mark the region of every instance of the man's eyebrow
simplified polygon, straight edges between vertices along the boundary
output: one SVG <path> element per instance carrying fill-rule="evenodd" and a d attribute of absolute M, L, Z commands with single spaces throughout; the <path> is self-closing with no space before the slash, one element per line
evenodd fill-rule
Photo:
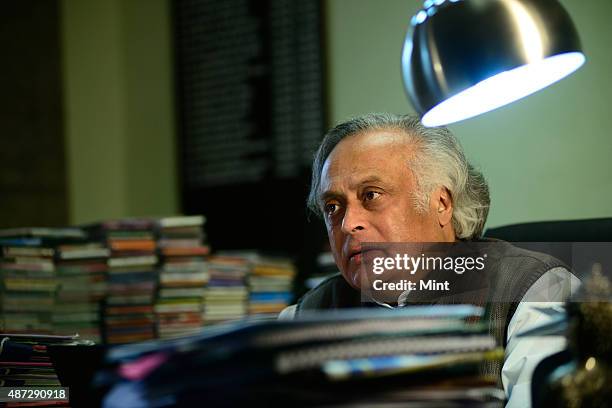
<path fill-rule="evenodd" d="M 375 175 L 371 175 L 364 178 L 350 185 L 351 188 L 354 189 L 365 184 L 374 183 L 382 183 L 384 182 L 380 177 Z"/>
<path fill-rule="evenodd" d="M 357 188 L 366 184 L 375 183 L 384 183 L 381 177 L 374 175 L 364 177 L 364 178 L 350 185 L 350 189 L 359 189 Z M 322 203 L 330 199 L 336 199 L 340 200 L 346 195 L 338 191 L 331 190 L 327 190 L 319 194 L 318 199 Z"/>
<path fill-rule="evenodd" d="M 332 199 L 340 199 L 344 196 L 341 192 L 331 190 L 327 190 L 319 194 L 319 195 L 318 199 L 320 203 L 325 203 L 327 200 Z"/>

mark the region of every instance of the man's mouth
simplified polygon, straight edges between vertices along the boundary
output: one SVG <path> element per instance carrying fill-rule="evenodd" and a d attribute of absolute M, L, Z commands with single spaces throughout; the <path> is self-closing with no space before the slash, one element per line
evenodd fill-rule
<path fill-rule="evenodd" d="M 366 255 L 368 251 L 355 250 L 350 252 L 348 259 L 349 262 L 352 263 L 360 264 L 363 260 L 364 255 Z"/>
<path fill-rule="evenodd" d="M 378 248 L 369 248 L 364 249 L 355 249 L 348 252 L 347 262 L 350 264 L 355 264 L 359 265 L 365 262 L 369 264 L 373 263 L 373 258 L 379 256 L 386 256 L 385 251 Z"/>
<path fill-rule="evenodd" d="M 349 262 L 360 263 L 361 263 L 362 259 L 362 253 L 361 251 L 353 253 L 350 257 L 349 255 Z"/>

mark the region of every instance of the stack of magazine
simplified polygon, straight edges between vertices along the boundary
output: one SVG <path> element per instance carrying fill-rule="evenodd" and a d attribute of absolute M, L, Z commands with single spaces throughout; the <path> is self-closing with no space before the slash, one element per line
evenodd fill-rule
<path fill-rule="evenodd" d="M 158 337 L 162 338 L 173 337 L 187 334 L 196 331 L 203 325 L 202 310 L 205 287 L 208 281 L 208 275 L 207 256 L 210 248 L 205 244 L 205 238 L 203 230 L 204 216 L 199 216 L 182 216 L 162 218 L 157 221 L 158 229 L 158 250 L 161 261 L 160 265 L 159 290 L 155 307 Z"/>
<path fill-rule="evenodd" d="M 246 303 L 248 294 L 248 290 L 246 286 L 246 279 L 250 270 L 250 262 L 249 255 L 243 255 L 234 254 L 230 255 L 219 255 L 211 256 L 209 260 L 209 281 L 205 291 L 204 300 L 203 318 L 205 324 L 214 324 L 229 320 L 243 318 L 246 314 Z"/>
<path fill-rule="evenodd" d="M 288 259 L 258 257 L 252 264 L 251 273 L 249 277 L 249 314 L 264 314 L 277 315 L 286 307 L 293 298 L 292 293 L 293 280 L 296 273 L 293 263 Z"/>
<path fill-rule="evenodd" d="M 104 311 L 105 337 L 107 343 L 116 344 L 153 339 L 155 337 L 153 307 L 155 299 L 157 283 L 157 265 L 156 244 L 153 221 L 148 219 L 121 219 L 102 222 L 88 227 L 92 238 L 104 242 L 110 250 L 110 257 L 108 261 L 108 294 Z"/>
<path fill-rule="evenodd" d="M 483 309 L 468 305 L 447 305 L 443 306 L 411 306 L 400 310 L 360 309 L 315 314 L 292 321 L 249 320 L 211 327 L 195 335 L 170 341 L 157 341 L 117 347 L 110 350 L 106 359 L 107 367 L 99 372 L 96 379 L 97 386 L 108 388 L 104 403 L 105 408 L 153 406 L 157 407 L 226 406 L 258 406 L 264 401 L 266 406 L 423 407 L 502 407 L 504 400 L 503 391 L 496 387 L 496 378 L 487 377 L 482 369 L 484 363 L 503 360 L 503 352 L 481 322 Z"/>
<path fill-rule="evenodd" d="M 87 242 L 85 243 L 59 245 L 56 251 L 56 270 L 58 282 L 58 287 L 53 316 L 53 333 L 68 335 L 78 333 L 82 339 L 87 339 L 98 343 L 102 342 L 101 323 L 101 306 L 106 296 L 107 290 L 106 276 L 107 272 L 107 261 L 110 251 L 100 242 Z"/>
<path fill-rule="evenodd" d="M 45 333 L 53 332 L 53 315 L 56 291 L 58 284 L 55 265 L 56 248 L 59 243 L 77 242 L 85 239 L 86 235 L 81 229 L 75 228 L 54 229 L 50 228 L 21 228 L 0 230 L 0 321 L 1 329 L 7 332 L 18 333 L 34 332 Z"/>

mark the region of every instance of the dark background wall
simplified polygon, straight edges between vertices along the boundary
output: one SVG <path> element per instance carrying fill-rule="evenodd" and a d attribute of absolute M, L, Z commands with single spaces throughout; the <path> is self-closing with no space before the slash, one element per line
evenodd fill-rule
<path fill-rule="evenodd" d="M 179 125 L 182 207 L 185 212 L 206 214 L 210 243 L 217 249 L 233 249 L 240 248 L 299 253 L 311 242 L 315 248 L 318 238 L 311 236 L 304 205 L 309 185 L 312 156 L 326 129 L 324 18 L 322 0 L 228 0 L 221 4 L 213 0 L 175 0 L 174 17 L 177 106 L 180 117 Z"/>
<path fill-rule="evenodd" d="M 59 7 L 57 0 L 21 0 L 3 2 L 0 17 L 0 51 L 2 49 L 0 70 L 0 227 L 64 225 L 68 220 L 65 153 L 63 125 Z"/>

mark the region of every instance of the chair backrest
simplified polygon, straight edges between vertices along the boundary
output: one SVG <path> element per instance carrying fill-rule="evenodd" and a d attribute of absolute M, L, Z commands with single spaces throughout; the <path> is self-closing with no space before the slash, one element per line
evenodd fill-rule
<path fill-rule="evenodd" d="M 598 263 L 605 275 L 612 278 L 612 218 L 578 220 L 533 222 L 505 226 L 489 229 L 485 233 L 485 237 L 495 238 L 514 243 L 519 247 L 549 254 L 565 262 L 581 279 L 590 273 L 594 264 Z"/>
<path fill-rule="evenodd" d="M 612 242 L 612 218 L 600 218 L 598 219 L 572 220 L 564 221 L 552 221 L 534 222 L 510 225 L 489 229 L 485 232 L 485 236 L 500 239 L 511 242 Z"/>

